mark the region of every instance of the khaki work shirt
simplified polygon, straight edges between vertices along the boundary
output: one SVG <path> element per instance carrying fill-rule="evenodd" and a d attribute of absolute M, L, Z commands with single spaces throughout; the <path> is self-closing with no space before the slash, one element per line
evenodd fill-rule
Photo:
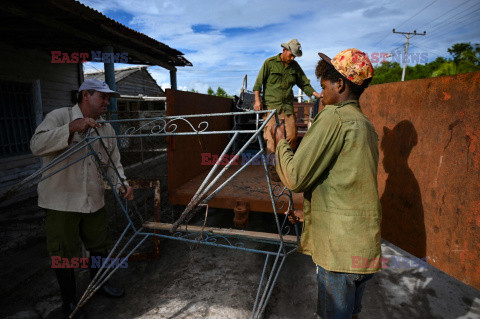
<path fill-rule="evenodd" d="M 64 211 L 86 213 L 95 212 L 104 206 L 104 185 L 102 173 L 93 155 L 91 155 L 49 177 L 38 184 L 38 205 L 43 208 Z M 66 107 L 54 110 L 47 114 L 44 120 L 37 128 L 31 140 L 30 145 L 33 154 L 43 157 L 43 166 L 47 165 L 59 155 L 82 140 L 86 134 L 75 132 L 69 142 L 69 123 L 73 121 L 84 117 L 77 103 L 74 107 Z M 120 155 L 115 137 L 102 139 L 121 177 L 125 179 L 124 171 L 120 161 Z M 56 170 L 75 161 L 91 152 L 90 148 L 86 146 L 49 170 L 42 175 L 46 176 Z M 90 145 L 99 156 L 103 167 L 107 168 L 109 164 L 109 160 L 99 140 Z M 115 132 L 110 124 L 102 124 L 98 130 L 100 136 L 115 136 Z M 108 175 L 114 186 L 118 189 L 121 185 L 112 168 L 108 168 Z M 90 136 L 97 136 L 93 130 Z"/>
<path fill-rule="evenodd" d="M 293 104 L 294 100 L 294 96 L 292 88 L 296 84 L 307 96 L 312 96 L 314 91 L 309 80 L 304 73 L 299 64 L 295 60 L 285 66 L 279 54 L 266 60 L 262 66 L 257 77 L 253 90 L 263 92 L 262 103 L 269 109 L 276 109 L 278 113 L 285 112 L 285 114 L 294 114 L 294 109 Z"/>
<path fill-rule="evenodd" d="M 377 168 L 379 155 L 378 146 L 378 136 L 371 122 L 362 112 L 357 101 L 352 100 L 335 105 L 328 105 L 317 115 L 295 154 L 285 139 L 281 140 L 275 149 L 278 157 L 277 171 L 283 183 L 294 192 L 304 192 L 304 220 L 299 251 L 312 256 L 314 263 L 330 271 L 364 274 L 378 272 L 381 268 L 381 235 L 380 231 L 381 209 L 377 187 Z"/>

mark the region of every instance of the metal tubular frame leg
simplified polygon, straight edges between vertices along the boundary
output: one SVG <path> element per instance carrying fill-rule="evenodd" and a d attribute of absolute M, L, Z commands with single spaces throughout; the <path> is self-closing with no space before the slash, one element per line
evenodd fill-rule
<path fill-rule="evenodd" d="M 126 261 L 143 243 L 151 234 L 147 233 L 148 234 L 143 233 L 143 229 L 137 230 L 127 242 L 122 247 L 120 244 L 131 225 L 131 224 L 126 226 L 124 231 L 117 241 L 107 258 L 103 261 L 100 269 L 92 280 L 77 304 L 76 308 L 69 317 L 72 318 L 78 310 L 80 308 L 99 290 L 120 267 L 125 259 Z M 125 257 L 121 258 L 120 257 L 136 237 L 140 237 L 141 239 L 139 243 L 129 250 Z M 109 260 L 115 260 L 117 261 L 115 268 L 108 265 Z"/>
<path fill-rule="evenodd" d="M 282 230 L 279 223 L 278 214 L 276 208 L 276 201 L 275 201 L 271 183 L 268 173 L 267 167 L 267 163 L 265 159 L 265 152 L 261 138 L 258 136 L 258 141 L 261 149 L 264 153 L 263 157 L 262 157 L 269 189 L 273 207 L 276 223 L 280 238 L 280 245 L 271 270 L 266 285 L 263 287 L 263 283 L 269 256 L 267 256 L 257 292 L 257 294 L 251 316 L 252 319 L 258 319 L 262 318 L 266 308 L 266 306 L 270 298 L 279 274 L 288 255 L 286 251 L 282 236 Z M 264 290 L 260 301 L 258 301 L 262 289 Z M 281 259 L 279 264 L 279 259 Z"/>
<path fill-rule="evenodd" d="M 280 253 L 281 247 L 276 255 L 275 260 L 269 274 L 268 279 L 264 286 L 263 283 L 265 277 L 266 269 L 268 266 L 269 255 L 267 255 L 259 285 L 257 291 L 257 293 L 253 309 L 252 308 L 251 319 L 259 319 L 263 317 L 264 312 L 272 293 L 279 274 L 282 268 L 287 255 Z M 259 302 L 260 293 L 263 291 L 261 298 Z"/>

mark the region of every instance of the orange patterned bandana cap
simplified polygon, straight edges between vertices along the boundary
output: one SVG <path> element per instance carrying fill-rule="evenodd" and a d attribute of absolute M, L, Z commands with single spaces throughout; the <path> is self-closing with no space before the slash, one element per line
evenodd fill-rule
<path fill-rule="evenodd" d="M 350 48 L 342 51 L 335 56 L 330 62 L 338 72 L 352 82 L 358 85 L 362 85 L 363 81 L 369 78 L 373 77 L 374 73 L 373 67 L 366 53 L 354 48 Z"/>

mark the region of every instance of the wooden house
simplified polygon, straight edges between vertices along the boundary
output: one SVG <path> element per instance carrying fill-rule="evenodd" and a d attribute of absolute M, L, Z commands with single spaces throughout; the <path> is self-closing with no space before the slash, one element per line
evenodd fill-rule
<path fill-rule="evenodd" d="M 115 62 L 146 65 L 156 65 L 170 70 L 171 87 L 176 89 L 176 67 L 191 66 L 189 61 L 183 57 L 183 53 L 143 34 L 129 28 L 109 18 L 97 11 L 74 0 L 52 0 L 18 1 L 6 0 L 0 7 L 0 33 L 2 40 L 0 44 L 1 67 L 0 72 L 0 195 L 35 171 L 41 166 L 40 158 L 32 156 L 28 143 L 36 127 L 47 113 L 54 109 L 73 105 L 78 88 L 84 79 L 82 62 L 95 61 L 100 57 L 105 66 L 107 82 L 112 88 Z M 17 196 L 15 201 L 36 194 L 35 188 L 30 188 Z M 152 86 L 145 93 L 163 95 L 160 88 Z M 115 57 L 115 59 L 104 59 L 104 54 Z M 8 205 L 9 201 L 0 204 Z M 121 61 L 116 61 L 119 56 Z"/>

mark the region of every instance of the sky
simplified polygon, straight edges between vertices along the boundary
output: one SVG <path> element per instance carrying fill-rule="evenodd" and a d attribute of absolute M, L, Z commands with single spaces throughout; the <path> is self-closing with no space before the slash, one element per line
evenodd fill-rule
<path fill-rule="evenodd" d="M 319 81 L 315 77 L 314 70 L 319 58 L 317 53 L 322 52 L 333 58 L 341 50 L 355 47 L 371 55 L 385 53 L 398 54 L 404 51 L 405 37 L 400 34 L 393 34 L 391 30 L 422 33 L 426 30 L 426 36 L 418 35 L 410 39 L 409 53 L 422 54 L 431 62 L 439 56 L 450 58 L 447 49 L 457 42 L 480 43 L 480 0 L 404 0 L 400 1 L 366 0 L 343 0 L 331 1 L 309 0 L 201 0 L 144 0 L 140 1 L 122 0 L 81 0 L 82 3 L 127 26 L 182 52 L 194 67 L 179 67 L 177 73 L 177 85 L 180 90 L 195 90 L 206 94 L 208 87 L 221 87 L 231 95 L 239 95 L 244 75 L 248 77 L 248 89 L 252 89 L 259 70 L 265 59 L 282 52 L 281 44 L 293 38 L 298 39 L 302 43 L 303 56 L 296 59 L 316 90 L 320 91 Z M 161 88 L 170 88 L 169 70 L 155 66 L 147 68 Z M 103 69 L 103 63 L 85 63 L 85 73 Z M 119 63 L 116 68 L 129 67 Z"/>

